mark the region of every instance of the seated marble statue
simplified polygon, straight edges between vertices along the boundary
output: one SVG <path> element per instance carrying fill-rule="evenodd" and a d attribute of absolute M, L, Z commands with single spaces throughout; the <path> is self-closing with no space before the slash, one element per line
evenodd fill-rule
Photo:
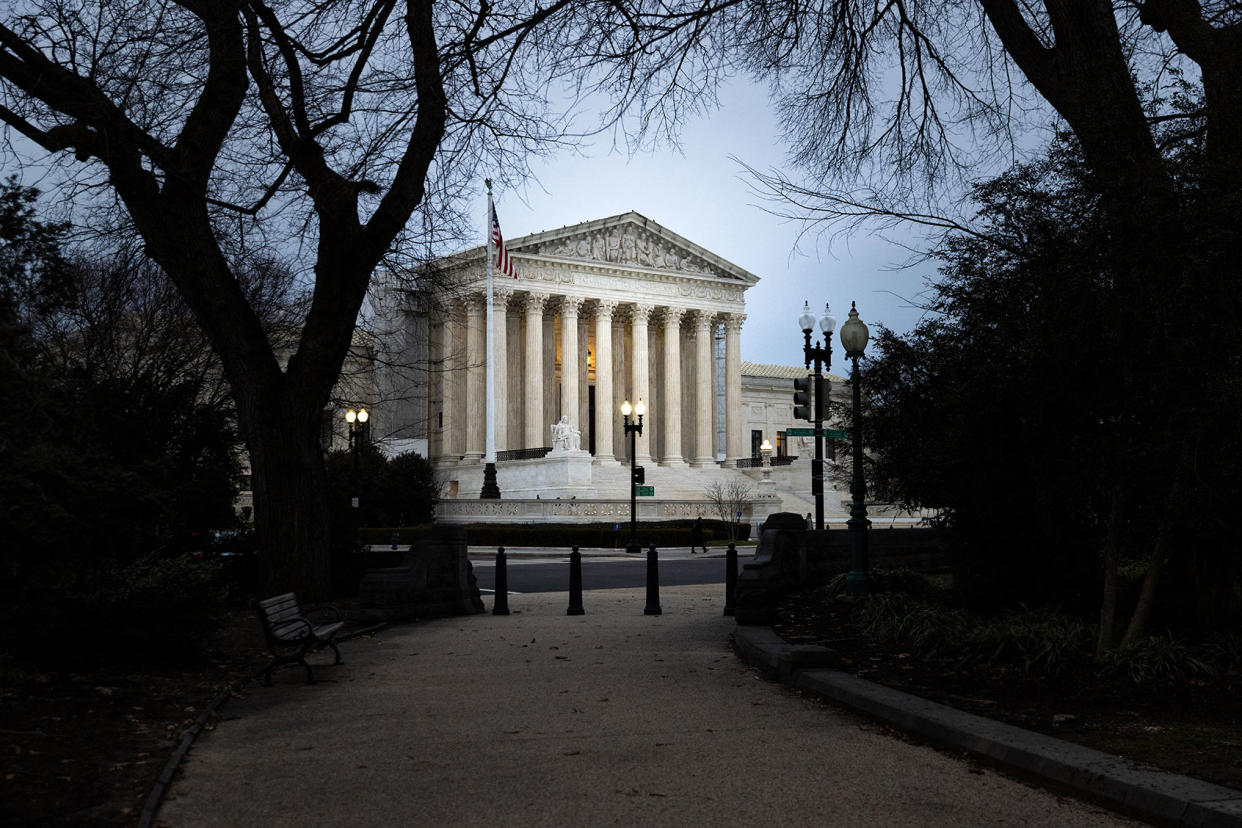
<path fill-rule="evenodd" d="M 569 423 L 567 415 L 563 415 L 558 422 L 551 424 L 552 446 L 552 451 L 579 451 L 581 436 L 578 428 Z"/>

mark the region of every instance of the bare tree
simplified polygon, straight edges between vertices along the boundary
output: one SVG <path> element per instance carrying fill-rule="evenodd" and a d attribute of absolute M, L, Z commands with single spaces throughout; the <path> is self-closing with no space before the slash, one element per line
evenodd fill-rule
<path fill-rule="evenodd" d="M 528 155 L 572 137 L 569 122 L 547 107 L 551 89 L 583 90 L 586 76 L 605 64 L 599 45 L 634 40 L 633 12 L 610 0 L 460 4 L 435 4 L 427 0 L 338 0 L 326 2 L 215 0 L 92 3 L 36 0 L 7 6 L 0 24 L 0 118 L 10 131 L 72 170 L 63 193 L 91 199 L 101 225 L 124 215 L 153 259 L 171 278 L 218 355 L 233 394 L 252 464 L 256 522 L 262 534 L 261 588 L 324 595 L 329 585 L 324 466 L 318 440 L 320 417 L 347 352 L 371 274 L 396 249 L 405 256 L 397 264 L 424 257 L 456 229 L 450 208 L 485 158 L 502 182 L 523 175 Z M 311 295 L 290 359 L 283 365 L 231 263 L 258 250 L 292 254 Z"/>
<path fill-rule="evenodd" d="M 736 541 L 740 519 L 745 507 L 751 502 L 753 495 L 752 487 L 740 480 L 731 479 L 726 481 L 714 481 L 705 486 L 704 491 L 719 517 L 729 527 L 729 541 Z"/>

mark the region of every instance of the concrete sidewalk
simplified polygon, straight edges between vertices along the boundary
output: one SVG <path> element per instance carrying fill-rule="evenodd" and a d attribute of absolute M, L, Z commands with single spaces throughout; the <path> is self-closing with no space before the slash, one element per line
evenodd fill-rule
<path fill-rule="evenodd" d="M 747 825 L 1134 825 L 1107 812 L 1030 787 L 963 760 L 900 739 L 881 728 L 773 684 L 737 660 L 728 645 L 735 622 L 722 616 L 722 596 L 715 586 L 664 588 L 661 616 L 644 616 L 644 590 L 594 591 L 583 596 L 587 615 L 566 618 L 566 594 L 510 596 L 511 616 L 478 615 L 393 628 L 343 645 L 344 666 L 315 662 L 319 685 L 304 686 L 299 668 L 279 671 L 272 688 L 252 685 L 223 708 L 221 724 L 195 744 L 157 817 L 170 826 L 314 825 L 318 826 Z"/>

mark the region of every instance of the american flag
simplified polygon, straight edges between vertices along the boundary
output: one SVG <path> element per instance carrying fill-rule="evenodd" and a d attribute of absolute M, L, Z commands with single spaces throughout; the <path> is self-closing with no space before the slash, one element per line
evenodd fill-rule
<path fill-rule="evenodd" d="M 496 268 L 501 272 L 516 279 L 517 275 L 512 261 L 504 244 L 494 205 L 489 205 L 491 210 L 491 239 L 496 249 Z"/>

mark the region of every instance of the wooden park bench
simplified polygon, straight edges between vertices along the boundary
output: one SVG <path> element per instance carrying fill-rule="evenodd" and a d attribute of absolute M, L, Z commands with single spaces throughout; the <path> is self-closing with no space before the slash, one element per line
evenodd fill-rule
<path fill-rule="evenodd" d="M 264 672 L 266 685 L 271 686 L 271 673 L 277 664 L 298 662 L 306 669 L 307 684 L 314 684 L 315 680 L 310 666 L 304 657 L 312 651 L 323 646 L 331 647 L 335 654 L 335 664 L 342 664 L 341 655 L 333 639 L 344 623 L 340 621 L 319 625 L 312 623 L 306 616 L 306 612 L 330 611 L 340 618 L 339 612 L 333 607 L 309 608 L 305 611 L 300 607 L 295 593 L 287 593 L 260 601 L 260 615 L 266 639 L 273 659 Z"/>

